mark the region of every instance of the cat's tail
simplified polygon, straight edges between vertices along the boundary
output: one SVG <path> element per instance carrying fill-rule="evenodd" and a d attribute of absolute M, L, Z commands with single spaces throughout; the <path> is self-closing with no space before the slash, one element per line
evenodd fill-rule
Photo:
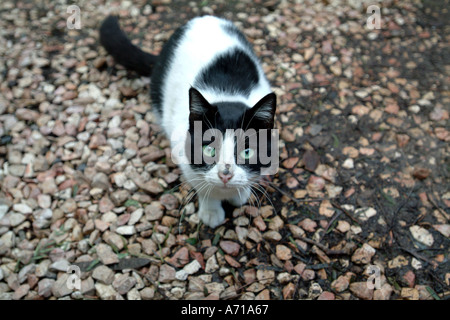
<path fill-rule="evenodd" d="M 100 28 L 100 42 L 107 52 L 113 56 L 116 62 L 122 65 L 126 68 L 135 71 L 141 75 L 146 76 L 150 76 L 153 65 L 156 63 L 158 57 L 143 51 L 135 45 L 133 45 L 126 35 L 120 28 L 118 18 L 114 16 L 108 16 L 103 22 Z"/>

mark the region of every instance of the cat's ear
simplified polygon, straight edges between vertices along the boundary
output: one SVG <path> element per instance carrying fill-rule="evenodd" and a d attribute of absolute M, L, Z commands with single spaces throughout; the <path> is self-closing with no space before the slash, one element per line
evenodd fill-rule
<path fill-rule="evenodd" d="M 210 105 L 209 103 L 203 96 L 199 91 L 194 88 L 191 87 L 189 91 L 189 105 L 190 113 L 189 120 L 192 121 L 198 120 L 202 120 L 205 114 L 214 109 L 214 106 Z"/>
<path fill-rule="evenodd" d="M 264 124 L 267 128 L 272 129 L 274 125 L 274 119 L 276 108 L 276 96 L 273 92 L 265 96 L 251 109 L 253 114 L 252 113 L 252 118 Z"/>

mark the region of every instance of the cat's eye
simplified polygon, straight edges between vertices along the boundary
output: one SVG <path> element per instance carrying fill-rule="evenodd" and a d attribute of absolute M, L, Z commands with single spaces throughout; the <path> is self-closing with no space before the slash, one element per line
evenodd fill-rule
<path fill-rule="evenodd" d="M 240 153 L 240 155 L 243 159 L 247 160 L 253 157 L 254 153 L 254 149 L 248 148 L 244 150 L 243 149 Z"/>
<path fill-rule="evenodd" d="M 208 157 L 214 157 L 215 155 L 215 150 L 216 152 L 215 148 L 212 147 L 207 145 L 204 145 L 203 148 L 203 154 Z"/>

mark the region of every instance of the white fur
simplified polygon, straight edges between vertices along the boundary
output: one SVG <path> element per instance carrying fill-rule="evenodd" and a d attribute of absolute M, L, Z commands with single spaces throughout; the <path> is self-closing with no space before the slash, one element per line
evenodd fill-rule
<path fill-rule="evenodd" d="M 234 140 L 230 137 L 226 136 L 223 142 L 224 146 L 221 150 L 219 161 L 207 174 L 194 172 L 188 164 L 184 152 L 184 143 L 189 125 L 189 89 L 194 83 L 196 76 L 217 56 L 233 48 L 237 47 L 245 51 L 254 59 L 257 66 L 260 80 L 248 97 L 240 94 L 229 95 L 211 90 L 205 90 L 201 92 L 209 103 L 215 103 L 225 101 L 238 101 L 250 106 L 254 105 L 263 97 L 272 91 L 259 63 L 253 53 L 235 37 L 224 31 L 221 26 L 232 23 L 228 21 L 210 16 L 204 16 L 192 20 L 188 23 L 186 31 L 174 53 L 172 62 L 167 72 L 166 79 L 163 85 L 162 114 L 162 125 L 167 135 L 171 139 L 172 150 L 177 150 L 175 155 L 183 173 L 187 180 L 198 192 L 200 208 L 198 214 L 203 223 L 211 227 L 216 227 L 224 221 L 224 213 L 220 201 L 226 199 L 239 206 L 245 203 L 250 195 L 249 182 L 250 174 L 234 163 Z M 230 170 L 233 174 L 233 178 L 229 181 L 226 189 L 218 176 L 218 172 L 224 168 L 225 164 L 230 164 Z"/>

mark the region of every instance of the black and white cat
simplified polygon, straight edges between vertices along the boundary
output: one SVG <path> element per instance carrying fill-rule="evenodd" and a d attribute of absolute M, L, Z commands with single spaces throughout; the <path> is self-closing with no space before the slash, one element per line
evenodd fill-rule
<path fill-rule="evenodd" d="M 148 54 L 132 44 L 120 29 L 117 18 L 110 16 L 103 23 L 100 29 L 100 42 L 118 63 L 143 75 L 151 75 L 151 93 L 152 107 L 158 116 L 166 135 L 170 138 L 173 156 L 180 167 L 186 179 L 196 190 L 199 200 L 198 216 L 204 224 L 214 228 L 224 222 L 225 213 L 221 203 L 224 199 L 236 207 L 247 203 L 252 191 L 252 187 L 260 178 L 261 170 L 266 164 L 261 163 L 257 146 L 250 143 L 252 135 L 261 140 L 270 139 L 265 130 L 273 129 L 276 104 L 276 97 L 250 44 L 242 33 L 229 21 L 211 16 L 206 16 L 195 18 L 175 31 L 158 56 Z M 235 135 L 238 129 L 252 130 L 250 135 Z M 210 129 L 221 134 L 221 138 L 216 134 L 204 134 Z M 270 152 L 271 144 L 266 152 Z"/>

